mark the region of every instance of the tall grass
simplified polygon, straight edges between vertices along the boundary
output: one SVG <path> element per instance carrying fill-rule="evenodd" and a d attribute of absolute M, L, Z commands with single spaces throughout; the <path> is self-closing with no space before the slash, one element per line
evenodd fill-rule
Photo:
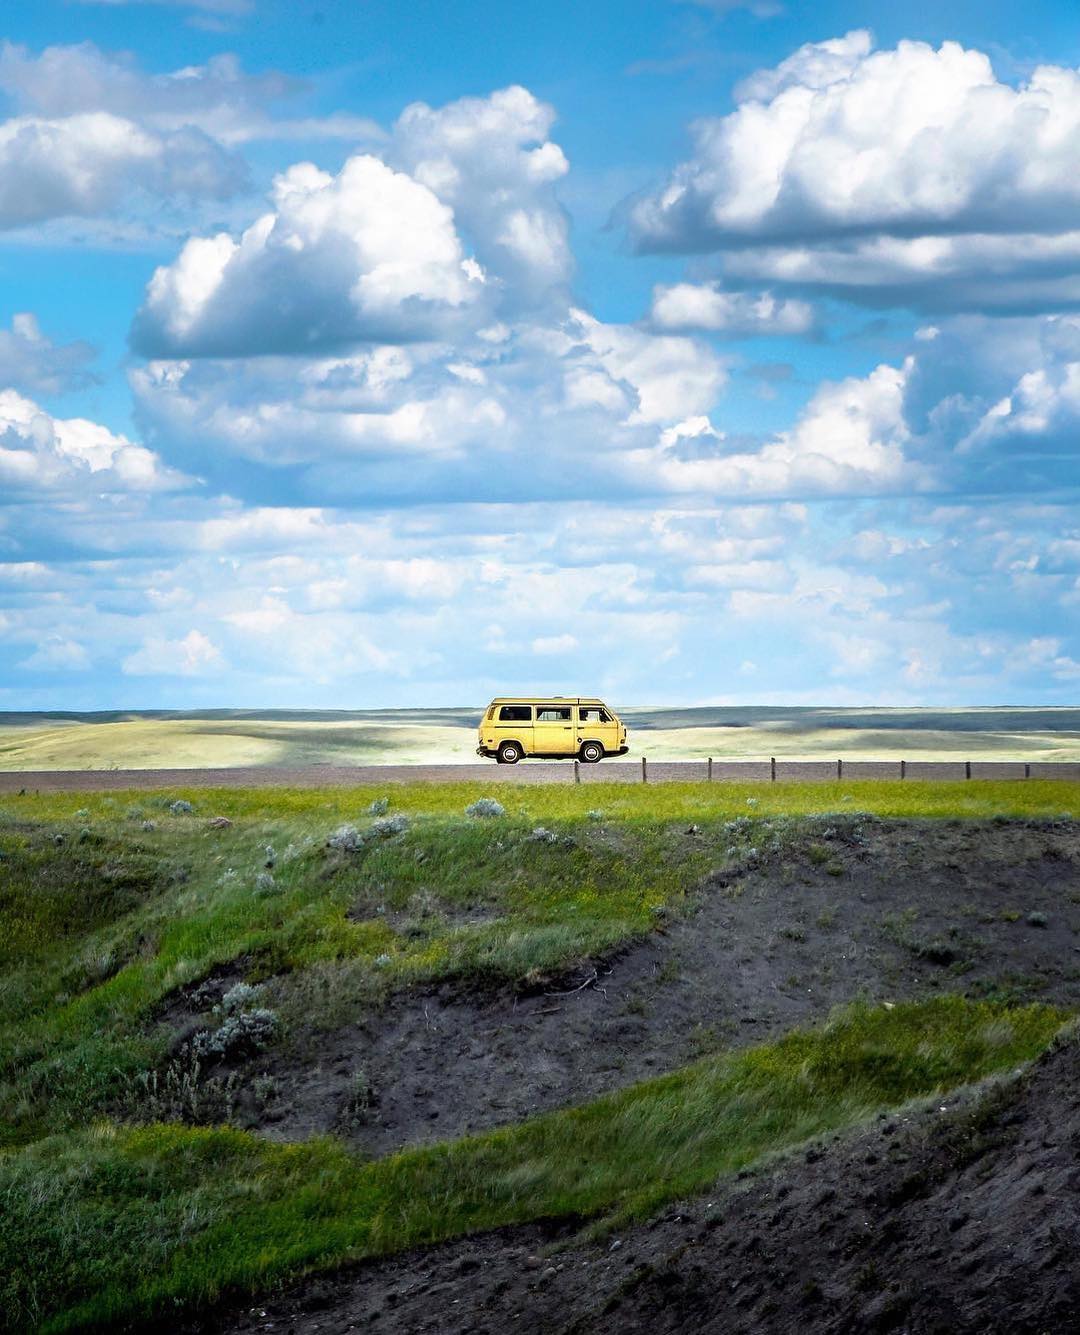
<path fill-rule="evenodd" d="M 490 785 L 481 782 L 417 783 L 318 788 L 174 788 L 150 791 L 0 795 L 0 810 L 12 817 L 46 821 L 70 821 L 81 808 L 94 820 L 115 820 L 134 804 L 149 809 L 178 797 L 193 802 L 198 812 L 245 820 L 293 820 L 304 823 L 348 820 L 375 798 L 390 795 L 393 810 L 414 814 L 458 815 L 472 802 L 495 791 L 510 813 L 532 820 L 583 818 L 590 809 L 602 809 L 610 819 L 676 820 L 704 815 L 719 819 L 746 813 L 750 802 L 756 815 L 805 815 L 854 809 L 894 818 L 1080 817 L 1080 784 L 1063 780 L 1024 781 L 969 781 L 863 780 L 816 783 L 720 783 L 688 782 L 641 784 L 592 782 L 585 784 Z"/>
<path fill-rule="evenodd" d="M 949 996 L 878 1010 L 856 1005 L 819 1030 L 795 1032 L 778 1042 L 712 1059 L 584 1105 L 491 1133 L 363 1164 L 330 1138 L 283 1147 L 234 1130 L 155 1126 L 134 1130 L 106 1126 L 58 1137 L 0 1156 L 0 1195 L 6 1206 L 0 1235 L 0 1303 L 15 1323 L 54 1332 L 111 1328 L 135 1319 L 163 1318 L 231 1291 L 250 1291 L 289 1274 L 541 1217 L 642 1216 L 664 1201 L 701 1189 L 761 1156 L 858 1122 L 875 1111 L 1009 1069 L 1038 1055 L 1062 1023 L 1062 1013 L 1040 1006 L 1007 1011 Z"/>

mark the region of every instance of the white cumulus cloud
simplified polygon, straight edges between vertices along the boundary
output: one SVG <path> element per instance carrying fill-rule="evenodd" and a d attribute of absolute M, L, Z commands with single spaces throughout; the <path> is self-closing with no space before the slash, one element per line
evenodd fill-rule
<path fill-rule="evenodd" d="M 90 658 L 84 646 L 76 641 L 59 634 L 50 634 L 39 646 L 36 650 L 18 664 L 20 668 L 33 671 L 86 671 L 90 666 Z"/>
<path fill-rule="evenodd" d="M 174 262 L 155 271 L 133 330 L 136 347 L 151 356 L 240 356 L 340 348 L 366 341 L 396 342 L 454 336 L 495 327 L 497 313 L 565 309 L 572 266 L 567 220 L 552 190 L 568 168 L 562 150 L 547 137 L 555 113 L 525 89 L 515 86 L 481 98 L 466 98 L 435 110 L 421 102 L 405 108 L 381 154 L 354 154 L 335 176 L 301 162 L 276 177 L 271 210 L 237 238 L 227 233 L 190 239 Z"/>
<path fill-rule="evenodd" d="M 639 249 L 723 253 L 727 283 L 785 285 L 887 303 L 898 298 L 929 309 L 1052 309 L 1080 302 L 1075 276 L 1066 291 L 1054 291 L 1055 280 L 1077 270 L 1076 210 L 1080 200 L 1080 70 L 1041 65 L 1018 87 L 1000 81 L 985 53 L 946 40 L 938 49 L 920 41 L 902 41 L 892 50 L 874 51 L 867 32 L 804 46 L 774 69 L 758 72 L 737 89 L 737 107 L 724 117 L 705 117 L 693 126 L 694 152 L 661 187 L 631 208 L 630 228 Z"/>
<path fill-rule="evenodd" d="M 219 649 L 206 635 L 193 628 L 184 637 L 173 640 L 152 635 L 133 653 L 123 660 L 122 671 L 127 675 L 197 676 L 220 670 L 225 664 Z"/>
<path fill-rule="evenodd" d="M 75 491 L 87 486 L 100 493 L 166 490 L 189 485 L 191 480 L 166 466 L 154 452 L 86 418 L 56 418 L 32 400 L 10 389 L 0 391 L 0 481 L 8 492 Z"/>
<path fill-rule="evenodd" d="M 467 97 L 435 110 L 421 102 L 407 107 L 394 127 L 392 157 L 453 208 L 460 227 L 474 244 L 486 270 L 510 284 L 518 295 L 541 296 L 553 287 L 561 292 L 573 269 L 566 216 L 553 194 L 553 187 L 570 169 L 562 149 L 548 137 L 555 120 L 554 110 L 523 87 L 513 85 L 483 98 Z"/>
<path fill-rule="evenodd" d="M 531 641 L 531 648 L 533 653 L 545 656 L 558 656 L 570 653 L 578 648 L 578 640 L 571 634 L 565 633 L 560 635 L 536 637 Z"/>
<path fill-rule="evenodd" d="M 931 232 L 939 228 L 973 231 L 1056 230 L 1073 219 L 1080 192 L 1080 72 L 1052 66 L 1040 66 L 1020 89 L 999 82 L 986 55 L 946 41 L 938 50 L 922 42 L 903 41 L 892 51 L 871 52 L 866 33 L 853 33 L 841 41 L 804 47 L 775 71 L 754 77 L 744 88 L 744 100 L 730 115 L 697 123 L 695 156 L 676 171 L 665 188 L 635 209 L 634 223 L 640 242 L 679 249 L 703 249 L 737 238 L 802 237 L 837 231 Z"/>
<path fill-rule="evenodd" d="M 779 497 L 873 494 L 878 492 L 913 491 L 933 487 L 933 473 L 909 459 L 906 448 L 911 434 L 904 416 L 904 393 L 911 366 L 910 361 L 900 368 L 882 364 L 867 376 L 822 383 L 791 430 L 782 431 L 753 450 L 730 450 L 723 432 L 716 431 L 708 417 L 692 417 L 665 432 L 661 438 L 662 450 L 635 452 L 626 462 L 642 476 L 653 475 L 655 485 L 672 491 L 701 492 L 720 502 L 740 497 L 766 496 Z"/>
<path fill-rule="evenodd" d="M 451 212 L 426 186 L 369 155 L 356 155 L 334 177 L 308 164 L 298 164 L 275 179 L 273 208 L 235 240 L 227 234 L 189 240 L 174 264 L 156 269 L 135 324 L 135 343 L 152 355 L 238 355 L 318 349 L 367 340 L 383 342 L 433 336 L 450 329 L 452 316 L 479 300 L 484 288 L 482 276 L 464 253 Z"/>
<path fill-rule="evenodd" d="M 243 473 L 262 498 L 319 504 L 384 498 L 525 500 L 542 496 L 608 493 L 613 487 L 632 485 L 619 460 L 625 450 L 655 446 L 661 431 L 690 415 L 710 412 L 727 379 L 723 363 L 709 347 L 695 339 L 599 322 L 583 311 L 568 311 L 559 323 L 514 325 L 493 343 L 480 331 L 475 339 L 397 347 L 380 345 L 350 356 L 246 358 L 220 363 L 208 359 L 156 362 L 131 373 L 142 427 L 150 444 L 228 490 L 238 486 L 237 459 L 257 467 Z"/>
<path fill-rule="evenodd" d="M 129 54 L 104 51 L 91 42 L 50 46 L 37 53 L 9 41 L 0 43 L 0 88 L 22 113 L 51 120 L 88 112 L 106 112 L 160 133 L 194 127 L 222 145 L 234 145 L 260 139 L 349 139 L 354 143 L 385 138 L 383 130 L 369 118 L 339 112 L 323 117 L 271 115 L 273 107 L 299 98 L 306 91 L 303 81 L 272 70 L 257 74 L 246 73 L 237 57 L 226 52 L 212 57 L 203 65 L 190 65 L 160 73 L 146 73 Z"/>
<path fill-rule="evenodd" d="M 246 166 L 201 131 L 189 127 L 161 133 L 111 113 L 93 111 L 56 119 L 22 116 L 0 122 L 0 228 L 14 228 L 52 218 L 106 213 L 136 190 L 158 195 L 226 198 L 246 184 Z"/>
<path fill-rule="evenodd" d="M 83 341 L 58 346 L 43 333 L 33 313 L 23 312 L 13 315 L 10 330 L 0 329 L 0 384 L 30 391 L 57 394 L 85 384 L 89 377 L 86 368 L 95 356 L 94 348 Z"/>
<path fill-rule="evenodd" d="M 763 335 L 795 335 L 808 333 L 814 327 L 814 312 L 809 303 L 795 299 L 780 299 L 769 293 L 726 291 L 717 283 L 698 284 L 683 283 L 656 287 L 654 291 L 650 316 L 651 322 L 659 329 L 676 331 L 701 330 L 732 337 Z"/>

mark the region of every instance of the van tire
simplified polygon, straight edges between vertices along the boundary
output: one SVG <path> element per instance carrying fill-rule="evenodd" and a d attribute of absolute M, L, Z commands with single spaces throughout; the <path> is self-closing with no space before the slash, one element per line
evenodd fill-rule
<path fill-rule="evenodd" d="M 580 749 L 580 760 L 584 763 L 597 763 L 604 757 L 604 748 L 599 742 L 593 741 L 588 741 L 583 743 Z"/>
<path fill-rule="evenodd" d="M 497 759 L 500 764 L 516 764 L 522 757 L 523 752 L 519 744 L 515 742 L 508 741 L 503 743 L 498 747 Z"/>

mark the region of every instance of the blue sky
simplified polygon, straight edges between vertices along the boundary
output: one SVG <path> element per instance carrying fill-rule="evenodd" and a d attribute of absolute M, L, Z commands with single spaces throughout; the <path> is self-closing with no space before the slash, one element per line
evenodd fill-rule
<path fill-rule="evenodd" d="M 0 709 L 481 703 L 496 691 L 600 692 L 620 703 L 1074 703 L 1080 678 L 1080 514 L 1080 32 L 1062 3 L 943 3 L 921 12 L 893 5 L 716 0 L 529 6 L 196 0 L 43 0 L 5 7 L 0 43 Z"/>

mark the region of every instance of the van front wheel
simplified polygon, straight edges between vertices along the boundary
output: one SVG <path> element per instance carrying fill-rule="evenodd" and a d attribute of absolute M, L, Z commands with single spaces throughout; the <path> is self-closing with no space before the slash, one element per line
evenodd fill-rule
<path fill-rule="evenodd" d="M 515 764 L 521 759 L 522 753 L 520 746 L 516 743 L 507 741 L 501 744 L 498 749 L 497 758 L 499 763 L 506 764 Z"/>
<path fill-rule="evenodd" d="M 580 758 L 583 763 L 596 763 L 601 760 L 604 754 L 604 749 L 600 743 L 593 741 L 583 743 L 580 752 Z"/>

